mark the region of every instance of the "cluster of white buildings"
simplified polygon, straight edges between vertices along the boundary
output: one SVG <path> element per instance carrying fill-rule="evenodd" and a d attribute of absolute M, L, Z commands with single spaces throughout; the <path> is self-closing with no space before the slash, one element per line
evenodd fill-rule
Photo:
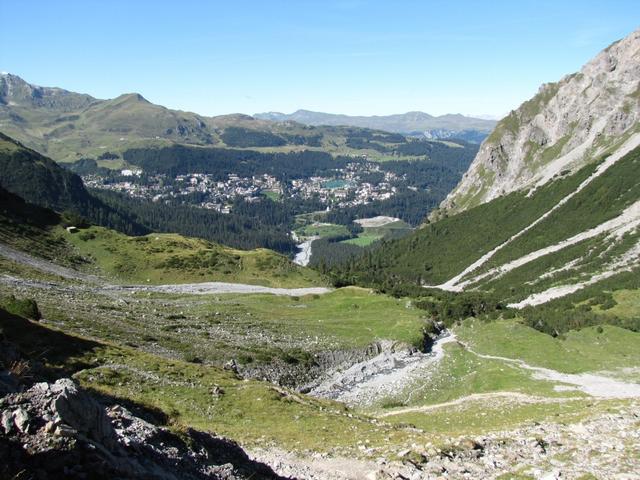
<path fill-rule="evenodd" d="M 349 163 L 345 169 L 336 171 L 338 178 L 312 177 L 305 179 L 298 179 L 291 182 L 290 192 L 293 197 L 297 196 L 304 199 L 317 198 L 329 208 L 342 208 L 370 203 L 374 201 L 390 199 L 398 190 L 393 184 L 399 177 L 392 172 L 382 171 L 377 164 Z M 371 183 L 362 180 L 364 175 L 373 173 L 383 174 L 383 181 Z"/>
<path fill-rule="evenodd" d="M 229 213 L 234 199 L 238 197 L 244 198 L 248 202 L 255 202 L 260 200 L 265 193 L 272 192 L 276 195 L 282 195 L 283 191 L 281 183 L 274 177 L 267 174 L 250 177 L 241 177 L 230 173 L 225 181 L 221 181 L 213 175 L 200 173 L 192 173 L 185 175 L 179 175 L 171 179 L 164 175 L 157 175 L 149 177 L 143 182 L 126 179 L 119 179 L 115 182 L 96 175 L 89 175 L 82 178 L 88 187 L 111 190 L 121 192 L 133 197 L 150 199 L 156 202 L 165 201 L 191 195 L 198 194 L 196 202 L 186 202 L 204 208 L 211 209 L 224 213 Z M 120 172 L 122 177 L 141 177 L 141 171 L 124 170 Z"/>
<path fill-rule="evenodd" d="M 82 178 L 88 187 L 118 191 L 134 197 L 151 199 L 156 202 L 181 199 L 186 203 L 229 214 L 234 200 L 239 197 L 248 202 L 258 202 L 266 195 L 281 196 L 285 194 L 285 189 L 281 182 L 274 176 L 267 174 L 244 177 L 230 173 L 225 180 L 220 180 L 218 176 L 201 173 L 191 173 L 171 178 L 165 175 L 142 176 L 142 170 L 124 169 L 117 178 L 107 178 L 96 175 L 88 175 Z M 286 191 L 289 196 L 305 199 L 316 198 L 329 209 L 353 206 L 391 198 L 397 192 L 394 183 L 399 179 L 394 173 L 384 171 L 375 163 L 355 163 L 350 163 L 343 169 L 336 169 L 329 178 L 316 176 L 308 178 L 292 180 Z M 383 180 L 374 182 L 368 181 L 371 174 Z"/>

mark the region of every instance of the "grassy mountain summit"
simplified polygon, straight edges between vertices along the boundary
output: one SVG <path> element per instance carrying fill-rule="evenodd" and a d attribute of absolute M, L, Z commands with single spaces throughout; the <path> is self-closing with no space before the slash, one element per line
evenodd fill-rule
<path fill-rule="evenodd" d="M 62 89 L 33 86 L 16 75 L 4 74 L 0 78 L 0 118 L 5 132 L 29 146 L 58 160 L 79 158 L 75 153 L 99 152 L 120 144 L 141 140 L 162 139 L 166 141 L 179 141 L 197 143 L 212 143 L 207 127 L 201 118 L 194 114 L 173 111 L 152 104 L 138 94 L 125 94 L 111 100 L 99 100 L 88 95 L 73 93 Z"/>
<path fill-rule="evenodd" d="M 68 112 L 87 107 L 97 102 L 97 100 L 89 95 L 72 92 L 59 88 L 42 87 L 29 84 L 23 80 L 19 76 L 6 73 L 0 74 L 0 103 L 7 106 L 51 110 L 63 113 Z"/>

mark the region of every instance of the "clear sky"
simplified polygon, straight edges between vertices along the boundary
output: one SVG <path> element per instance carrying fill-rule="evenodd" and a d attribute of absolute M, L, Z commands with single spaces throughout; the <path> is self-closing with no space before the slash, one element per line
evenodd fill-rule
<path fill-rule="evenodd" d="M 126 92 L 138 92 L 154 103 L 208 115 L 236 112 L 291 111 L 301 108 L 345 114 L 386 114 L 420 110 L 435 114 L 452 113 L 502 115 L 533 95 L 542 82 L 552 81 L 574 71 L 604 47 L 640 27 L 640 1 L 610 0 L 467 1 L 261 0 L 197 1 L 127 0 L 36 1 L 0 0 L 0 70 L 17 74 L 32 83 L 87 93 L 99 98 L 111 98 Z"/>

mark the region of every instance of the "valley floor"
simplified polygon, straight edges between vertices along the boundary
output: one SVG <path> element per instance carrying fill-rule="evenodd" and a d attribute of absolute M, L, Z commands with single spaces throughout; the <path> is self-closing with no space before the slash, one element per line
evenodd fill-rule
<path fill-rule="evenodd" d="M 255 459 L 266 463 L 281 475 L 323 479 L 406 478 L 610 478 L 633 479 L 640 467 L 640 335 L 617 327 L 587 328 L 557 340 L 511 320 L 485 322 L 469 319 L 437 339 L 430 353 L 422 353 L 412 346 L 422 342 L 423 313 L 406 300 L 397 300 L 362 289 L 312 290 L 271 289 L 224 284 L 120 286 L 98 276 L 80 273 L 3 246 L 0 250 L 0 295 L 36 299 L 44 315 L 42 322 L 17 329 L 3 323 L 5 336 L 18 335 L 22 328 L 42 331 L 33 337 L 16 337 L 37 351 L 32 339 L 61 334 L 72 335 L 58 347 L 48 339 L 42 354 L 49 365 L 67 372 L 83 387 L 121 401 L 137 404 L 163 413 L 177 429 L 189 427 L 218 433 L 239 442 Z M 68 354 L 69 346 L 83 337 L 92 345 Z M 288 389 L 261 380 L 271 380 L 290 385 Z M 306 385 L 310 395 L 295 392 Z"/>

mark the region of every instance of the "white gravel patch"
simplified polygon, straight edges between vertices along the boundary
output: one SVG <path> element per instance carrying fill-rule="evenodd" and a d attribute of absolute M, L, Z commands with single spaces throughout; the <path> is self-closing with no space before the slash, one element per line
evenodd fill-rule
<path fill-rule="evenodd" d="M 203 282 L 205 283 L 185 284 L 179 284 L 148 286 L 140 286 L 120 287 L 135 291 L 186 294 L 204 295 L 211 294 L 238 293 L 245 294 L 252 294 L 263 293 L 287 296 L 302 296 L 312 294 L 324 294 L 330 292 L 331 289 L 323 287 L 293 288 L 277 288 L 235 283 L 213 282 Z"/>
<path fill-rule="evenodd" d="M 293 262 L 299 265 L 303 266 L 307 266 L 310 261 L 312 253 L 312 242 L 321 237 L 316 236 L 312 236 L 305 241 L 297 245 L 297 246 L 300 251 L 295 255 Z"/>
<path fill-rule="evenodd" d="M 378 216 L 374 217 L 354 220 L 354 223 L 358 223 L 364 228 L 371 228 L 380 227 L 392 223 L 400 221 L 400 219 L 398 218 L 386 216 Z"/>
<path fill-rule="evenodd" d="M 456 341 L 455 335 L 451 334 L 439 338 L 434 344 L 431 353 L 411 352 L 407 351 L 393 352 L 388 348 L 380 354 L 368 360 L 354 364 L 346 370 L 335 372 L 316 387 L 311 390 L 310 395 L 337 400 L 352 406 L 368 406 L 403 390 L 418 377 L 423 369 L 439 362 L 444 356 L 444 345 Z"/>

